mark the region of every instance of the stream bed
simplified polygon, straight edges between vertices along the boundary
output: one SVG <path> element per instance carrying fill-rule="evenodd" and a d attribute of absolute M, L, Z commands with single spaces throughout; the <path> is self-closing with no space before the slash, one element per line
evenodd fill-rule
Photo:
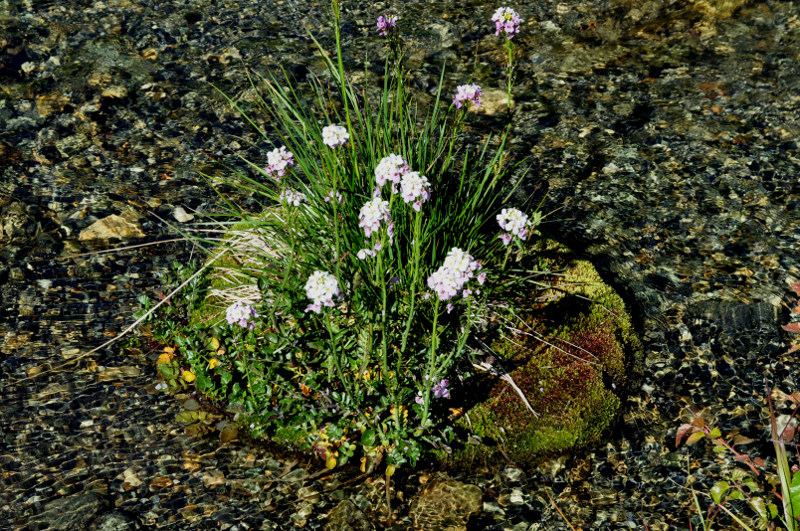
<path fill-rule="evenodd" d="M 421 469 L 397 480 L 398 519 L 387 523 L 382 478 L 347 483 L 353 475 L 318 473 L 319 465 L 275 455 L 247 444 L 186 435 L 175 419 L 183 400 L 156 392 L 154 360 L 111 346 L 81 357 L 130 325 L 139 294 L 155 294 L 170 263 L 199 255 L 189 244 L 174 241 L 104 254 L 82 254 L 110 246 L 91 239 L 90 225 L 115 215 L 113 247 L 174 239 L 175 208 L 211 213 L 220 202 L 197 171 L 216 172 L 212 159 L 236 165 L 237 153 L 258 161 L 266 153 L 249 127 L 226 106 L 209 84 L 239 96 L 249 89 L 244 66 L 260 72 L 281 67 L 297 78 L 324 74 L 304 27 L 313 28 L 330 50 L 333 41 L 325 5 L 305 1 L 69 0 L 62 2 L 0 0 L 0 447 L 0 529 L 319 529 L 407 529 L 424 520 L 426 529 L 464 528 L 457 510 L 434 497 L 470 498 L 469 484 L 479 486 L 483 510 L 468 520 L 468 529 L 569 529 L 556 506 L 575 529 L 687 529 L 693 511 L 688 483 L 704 491 L 739 465 L 714 455 L 704 446 L 675 449 L 675 434 L 684 405 L 701 409 L 723 429 L 754 440 L 746 450 L 769 459 L 764 379 L 788 393 L 799 390 L 797 363 L 781 330 L 794 300 L 789 285 L 800 280 L 800 9 L 795 2 L 727 0 L 543 1 L 514 6 L 526 21 L 515 40 L 520 56 L 513 116 L 513 150 L 534 164 L 523 191 L 547 190 L 545 231 L 590 259 L 631 308 L 644 343 L 645 365 L 642 386 L 629 395 L 619 427 L 605 445 L 524 470 L 504 462 L 494 468 L 441 474 Z M 343 2 L 344 47 L 356 72 L 367 58 L 371 69 L 382 69 L 381 44 L 373 24 L 378 13 L 396 12 L 408 47 L 412 86 L 424 96 L 433 93 L 446 63 L 445 94 L 471 79 L 487 89 L 487 109 L 502 86 L 503 47 L 489 19 L 498 5 L 475 2 Z M 475 119 L 476 127 L 503 128 L 506 114 L 482 112 Z M 421 498 L 431 519 L 419 520 Z"/>

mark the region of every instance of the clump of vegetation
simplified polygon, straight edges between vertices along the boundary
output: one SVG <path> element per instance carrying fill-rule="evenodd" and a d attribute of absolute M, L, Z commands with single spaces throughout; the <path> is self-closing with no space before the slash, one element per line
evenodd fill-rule
<path fill-rule="evenodd" d="M 178 270 L 187 290 L 149 316 L 148 331 L 162 348 L 157 362 L 165 390 L 191 384 L 221 408 L 233 413 L 251 435 L 315 452 L 330 469 L 358 458 L 364 471 L 384 462 L 387 477 L 400 465 L 415 465 L 423 455 L 449 453 L 456 437 L 452 393 L 477 383 L 483 343 L 475 338 L 476 330 L 489 337 L 508 320 L 529 308 L 532 298 L 509 295 L 554 286 L 530 279 L 537 266 L 522 269 L 513 267 L 543 218 L 537 206 L 527 201 L 510 206 L 517 185 L 529 172 L 507 152 L 508 127 L 475 148 L 463 141 L 471 113 L 481 105 L 482 89 L 473 83 L 458 86 L 450 105 L 439 90 L 430 109 L 420 109 L 408 87 L 397 17 L 379 16 L 377 24 L 387 49 L 382 93 L 376 100 L 364 96 L 345 76 L 339 30 L 339 2 L 332 0 L 336 53 L 329 56 L 317 42 L 333 82 L 328 86 L 313 78 L 302 91 L 287 77 L 250 75 L 254 103 L 239 102 L 219 92 L 257 131 L 266 148 L 266 161 L 241 160 L 248 171 L 231 170 L 223 177 L 204 175 L 229 207 L 223 215 L 207 220 L 208 236 L 194 240 L 209 249 L 209 258 L 198 271 Z M 579 381 L 593 397 L 592 410 L 610 418 L 618 403 L 615 397 L 601 392 L 602 378 L 549 351 L 549 360 L 518 374 L 526 386 L 530 378 L 547 380 L 545 394 L 557 394 L 563 380 Z M 624 378 L 611 337 L 605 337 L 589 314 L 561 339 L 584 354 L 593 349 L 619 381 Z M 510 108 L 515 52 L 511 42 L 523 20 L 506 7 L 492 18 L 507 47 L 506 84 Z M 231 184 L 259 199 L 261 210 L 244 212 L 222 190 Z M 500 349 L 509 362 L 525 365 L 520 351 Z M 257 126 L 256 112 L 266 118 L 270 128 Z M 557 371 L 540 372 L 545 363 L 559 365 Z M 584 441 L 593 440 L 593 433 L 579 435 Z"/>

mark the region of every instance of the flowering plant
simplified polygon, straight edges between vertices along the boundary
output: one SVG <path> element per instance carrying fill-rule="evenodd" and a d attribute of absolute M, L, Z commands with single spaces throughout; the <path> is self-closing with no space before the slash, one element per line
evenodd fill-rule
<path fill-rule="evenodd" d="M 482 321 L 495 283 L 503 282 L 493 266 L 501 261 L 504 248 L 494 235 L 496 219 L 504 230 L 525 240 L 532 225 L 526 213 L 505 206 L 515 188 L 508 176 L 516 170 L 518 184 L 527 172 L 505 153 L 508 129 L 473 153 L 463 139 L 465 106 L 480 107 L 481 88 L 474 84 L 461 85 L 449 110 L 438 92 L 424 124 L 418 121 L 408 92 L 396 16 L 378 17 L 378 33 L 390 40 L 383 95 L 374 101 L 352 86 L 344 72 L 339 27 L 338 1 L 332 2 L 337 54 L 322 54 L 336 87 L 335 93 L 312 81 L 313 103 L 307 103 L 301 90 L 267 76 L 252 85 L 274 130 L 257 130 L 266 145 L 266 164 L 245 160 L 248 169 L 229 177 L 205 177 L 239 185 L 266 207 L 260 212 L 247 212 L 231 208 L 226 240 L 212 240 L 221 255 L 205 303 L 208 308 L 225 308 L 228 327 L 209 325 L 216 344 L 206 354 L 189 361 L 199 389 L 241 411 L 252 434 L 314 449 L 330 468 L 348 461 L 359 448 L 368 467 L 385 459 L 388 472 L 405 463 L 414 464 L 425 451 L 446 451 L 454 433 L 445 404 L 460 394 L 455 371 L 466 359 L 472 334 Z M 251 125 L 258 123 L 223 92 L 219 92 Z"/>

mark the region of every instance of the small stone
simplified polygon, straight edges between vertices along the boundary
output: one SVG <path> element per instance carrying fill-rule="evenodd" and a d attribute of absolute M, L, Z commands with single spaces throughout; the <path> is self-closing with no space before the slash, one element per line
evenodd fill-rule
<path fill-rule="evenodd" d="M 226 482 L 223 472 L 217 470 L 213 470 L 203 474 L 202 480 L 206 487 L 212 488 L 224 485 Z"/>
<path fill-rule="evenodd" d="M 80 233 L 78 240 L 84 241 L 118 239 L 137 238 L 143 238 L 145 235 L 138 223 L 130 221 L 118 215 L 111 215 L 95 222 Z"/>
<path fill-rule="evenodd" d="M 508 106 L 508 93 L 504 90 L 493 88 L 484 88 L 482 91 L 481 106 L 476 109 L 478 111 L 491 116 L 506 111 Z"/>
<path fill-rule="evenodd" d="M 183 223 L 191 221 L 194 219 L 194 215 L 187 213 L 183 207 L 179 206 L 173 210 L 173 216 L 179 223 Z"/>
<path fill-rule="evenodd" d="M 106 88 L 102 91 L 101 96 L 105 98 L 114 99 L 125 99 L 128 95 L 128 90 L 123 86 L 118 85 L 114 85 Z"/>

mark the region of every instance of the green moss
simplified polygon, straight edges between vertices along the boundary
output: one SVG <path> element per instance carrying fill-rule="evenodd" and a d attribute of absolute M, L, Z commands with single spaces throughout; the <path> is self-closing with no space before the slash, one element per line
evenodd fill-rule
<path fill-rule="evenodd" d="M 545 240 L 536 245 L 528 255 L 534 256 L 553 273 L 547 281 L 552 288 L 530 295 L 547 302 L 528 305 L 534 309 L 522 316 L 523 325 L 517 327 L 533 334 L 517 334 L 505 339 L 497 339 L 491 346 L 500 356 L 500 362 L 538 416 L 531 412 L 519 394 L 509 382 L 497 378 L 487 383 L 491 388 L 486 399 L 471 408 L 458 422 L 459 426 L 481 439 L 481 445 L 467 445 L 454 453 L 449 461 L 453 464 L 490 461 L 501 454 L 521 464 L 530 464 L 543 455 L 552 455 L 600 442 L 615 421 L 621 404 L 620 397 L 636 378 L 640 346 L 622 299 L 602 279 L 590 263 L 576 258 L 569 250 L 552 241 Z"/>

